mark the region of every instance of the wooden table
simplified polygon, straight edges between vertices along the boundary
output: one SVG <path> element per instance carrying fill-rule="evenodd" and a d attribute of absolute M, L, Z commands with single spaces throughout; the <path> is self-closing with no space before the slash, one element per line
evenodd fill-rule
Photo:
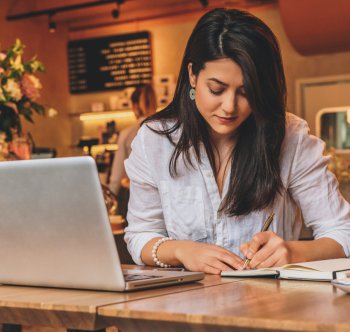
<path fill-rule="evenodd" d="M 98 314 L 123 331 L 140 331 L 144 332 L 155 331 L 176 331 L 187 332 L 202 331 L 310 331 L 350 331 L 350 295 L 334 288 L 331 284 L 326 282 L 294 281 L 267 279 L 246 279 L 238 282 L 221 284 L 211 287 L 204 287 L 179 293 L 175 293 L 139 300 L 99 307 Z"/>
<path fill-rule="evenodd" d="M 99 308 L 111 304 L 115 304 L 161 296 L 168 294 L 181 293 L 200 288 L 209 287 L 233 281 L 221 278 L 218 276 L 207 275 L 204 280 L 198 282 L 155 289 L 125 293 L 98 291 L 73 290 L 30 287 L 8 286 L 0 286 L 0 323 L 50 327 L 85 330 L 95 330 L 104 328 L 111 326 L 112 322 L 97 314 Z M 125 266 L 126 268 L 131 269 L 131 266 Z"/>
<path fill-rule="evenodd" d="M 0 286 L 0 322 L 4 323 L 86 330 L 95 330 L 115 325 L 124 332 L 135 331 L 168 331 L 194 332 L 199 331 L 312 331 L 350 331 L 350 296 L 334 288 L 328 282 L 310 282 L 267 279 L 235 279 L 208 275 L 201 282 L 129 293 L 103 292 L 8 286 Z"/>

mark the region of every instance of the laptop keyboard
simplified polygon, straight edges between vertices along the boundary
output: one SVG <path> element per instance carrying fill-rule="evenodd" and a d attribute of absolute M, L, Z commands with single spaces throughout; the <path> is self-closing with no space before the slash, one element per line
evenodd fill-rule
<path fill-rule="evenodd" d="M 125 281 L 128 281 L 143 280 L 157 278 L 161 277 L 159 276 L 152 276 L 136 274 L 124 274 Z"/>

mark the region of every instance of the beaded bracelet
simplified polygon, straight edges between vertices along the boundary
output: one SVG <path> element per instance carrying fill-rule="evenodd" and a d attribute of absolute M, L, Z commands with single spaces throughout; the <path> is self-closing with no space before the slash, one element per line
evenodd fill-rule
<path fill-rule="evenodd" d="M 161 267 L 168 268 L 172 266 L 170 264 L 166 264 L 162 262 L 158 259 L 157 252 L 160 245 L 165 242 L 168 241 L 175 240 L 171 237 L 164 237 L 160 239 L 153 245 L 152 252 L 153 261 L 157 264 L 156 265 Z"/>

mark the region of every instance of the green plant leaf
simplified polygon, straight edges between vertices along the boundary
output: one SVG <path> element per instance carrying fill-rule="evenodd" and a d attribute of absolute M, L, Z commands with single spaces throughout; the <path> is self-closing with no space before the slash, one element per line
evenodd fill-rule
<path fill-rule="evenodd" d="M 31 102 L 31 106 L 38 114 L 43 115 L 45 114 L 45 108 L 41 105 L 37 103 L 33 102 Z"/>

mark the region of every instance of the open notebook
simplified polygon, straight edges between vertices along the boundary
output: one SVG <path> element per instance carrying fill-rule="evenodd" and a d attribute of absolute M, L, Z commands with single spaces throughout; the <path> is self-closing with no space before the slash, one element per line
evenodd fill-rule
<path fill-rule="evenodd" d="M 335 279 L 350 277 L 350 259 L 346 258 L 342 258 L 338 259 L 335 259 L 307 262 L 292 264 L 288 264 L 280 267 L 246 270 L 224 271 L 220 274 L 225 277 L 256 277 L 271 276 L 276 278 L 285 279 L 310 280 L 321 281 L 329 281 Z"/>

